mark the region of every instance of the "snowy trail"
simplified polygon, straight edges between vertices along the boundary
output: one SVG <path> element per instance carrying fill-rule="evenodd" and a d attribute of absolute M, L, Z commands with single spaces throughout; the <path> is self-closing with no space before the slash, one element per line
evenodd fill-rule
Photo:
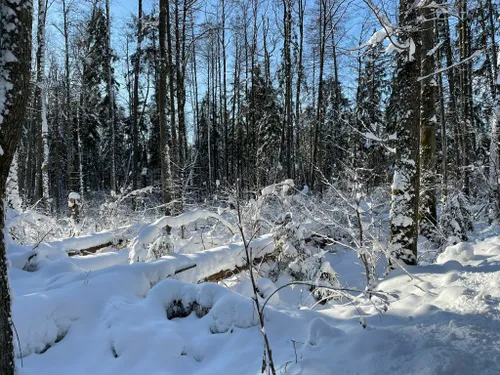
<path fill-rule="evenodd" d="M 49 263 L 33 274 L 16 269 L 11 275 L 15 294 L 14 319 L 20 334 L 24 356 L 24 374 L 133 374 L 194 375 L 228 374 L 255 375 L 260 373 L 262 342 L 247 289 L 239 287 L 240 294 L 223 287 L 209 283 L 197 285 L 170 279 L 155 283 L 150 280 L 154 264 L 120 265 L 107 268 L 98 266 L 99 255 L 90 261 L 97 271 L 87 275 L 77 271 L 73 263 L 59 263 L 57 277 Z M 413 374 L 417 375 L 464 374 L 500 374 L 500 237 L 493 237 L 474 244 L 466 243 L 450 247 L 438 257 L 437 264 L 409 267 L 414 279 L 400 271 L 395 271 L 378 286 L 380 290 L 398 294 L 399 298 L 391 303 L 386 314 L 379 315 L 372 303 L 365 302 L 357 307 L 345 302 L 312 310 L 292 304 L 294 293 L 299 295 L 299 288 L 282 290 L 266 311 L 266 327 L 280 374 L 306 375 L 325 374 Z M 213 263 L 206 261 L 205 273 L 222 266 L 225 258 L 214 257 Z M 368 325 L 364 330 L 359 323 L 359 312 L 366 318 Z M 270 280 L 261 278 L 262 286 L 272 287 Z M 211 257 L 208 251 L 192 257 Z M 345 265 L 346 272 L 353 272 L 353 264 Z M 170 319 L 173 310 L 178 316 L 189 316 Z M 231 249 L 222 247 L 218 256 Z M 192 277 L 186 273 L 184 280 L 191 281 Z M 374 297 L 372 301 L 376 306 L 380 302 Z"/>

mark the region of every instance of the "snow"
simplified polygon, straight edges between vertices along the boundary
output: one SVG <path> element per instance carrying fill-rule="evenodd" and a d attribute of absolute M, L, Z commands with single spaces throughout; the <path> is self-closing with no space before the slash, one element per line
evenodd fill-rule
<path fill-rule="evenodd" d="M 68 196 L 69 200 L 70 199 L 80 200 L 81 198 L 79 193 L 75 192 L 71 192 Z"/>
<path fill-rule="evenodd" d="M 373 47 L 385 40 L 388 36 L 392 34 L 392 28 L 388 26 L 387 26 L 382 29 L 378 31 L 377 30 L 365 44 Z"/>
<path fill-rule="evenodd" d="M 225 374 L 252 375 L 260 373 L 263 345 L 250 282 L 243 278 L 230 288 L 212 283 L 197 284 L 205 275 L 244 264 L 243 243 L 237 242 L 194 254 L 173 254 L 151 262 L 128 264 L 128 249 L 112 249 L 96 255 L 68 257 L 62 241 L 39 245 L 40 249 L 52 249 L 31 273 L 15 267 L 9 272 L 14 293 L 13 316 L 19 335 L 24 364 L 23 374 L 147 374 L 190 375 Z M 298 285 L 277 290 L 288 281 L 283 278 L 275 282 L 263 277 L 258 277 L 258 287 L 263 301 L 273 295 L 265 310 L 265 331 L 269 336 L 278 373 L 302 375 L 309 374 L 499 374 L 500 367 L 500 236 L 447 247 L 437 258 L 437 263 L 408 267 L 409 275 L 398 268 L 375 287 L 382 292 L 368 300 L 360 293 L 352 294 L 354 301 L 341 300 L 313 307 L 308 289 Z M 341 285 L 359 288 L 363 285 L 362 267 L 353 251 L 331 254 L 324 267 L 337 271 Z M 251 241 L 255 257 L 273 250 L 273 238 L 269 235 Z M 9 243 L 7 252 L 12 260 L 33 248 Z M 175 270 L 197 263 L 193 269 L 174 275 Z"/>
<path fill-rule="evenodd" d="M 280 186 L 282 189 L 282 193 L 284 194 L 292 187 L 294 187 L 294 182 L 292 179 L 288 179 L 279 183 L 270 185 L 261 190 L 261 193 L 263 196 L 275 194 Z"/>
<path fill-rule="evenodd" d="M 142 228 L 139 233 L 132 246 L 130 254 L 130 262 L 133 263 L 139 261 L 141 262 L 146 260 L 148 252 L 147 245 L 151 243 L 164 233 L 164 228 L 168 226 L 175 228 L 178 228 L 189 224 L 198 220 L 206 220 L 211 218 L 216 219 L 226 226 L 231 233 L 234 234 L 239 230 L 218 214 L 209 211 L 201 210 L 194 210 L 192 211 L 188 211 L 178 216 L 173 217 L 167 216 L 161 218 L 149 225 Z"/>

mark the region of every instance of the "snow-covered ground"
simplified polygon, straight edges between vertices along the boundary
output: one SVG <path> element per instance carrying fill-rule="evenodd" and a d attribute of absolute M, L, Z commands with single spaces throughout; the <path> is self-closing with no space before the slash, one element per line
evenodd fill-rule
<path fill-rule="evenodd" d="M 128 264 L 128 249 L 116 253 L 108 252 L 86 257 L 68 257 L 63 255 L 41 261 L 36 272 L 22 271 L 13 263 L 10 273 L 14 296 L 13 316 L 19 335 L 24 374 L 160 374 L 165 375 L 260 374 L 263 343 L 247 280 L 229 279 L 225 286 L 208 283 L 194 284 L 182 281 L 182 273 L 171 277 L 176 267 L 189 264 L 193 258 L 176 258 L 176 266 L 167 258 L 149 263 Z M 312 297 L 301 287 L 281 289 L 265 308 L 266 329 L 272 345 L 274 360 L 280 374 L 302 375 L 329 374 L 500 374 L 500 237 L 491 237 L 474 243 L 463 243 L 446 249 L 438 258 L 436 263 L 407 268 L 409 275 L 401 270 L 394 271 L 376 288 L 387 293 L 388 303 L 377 297 L 313 306 Z M 332 255 L 331 264 L 339 274 L 341 284 L 356 287 L 362 286 L 362 268 L 351 251 Z M 266 297 L 287 280 L 273 284 L 269 279 L 259 279 L 259 287 Z M 15 259 L 20 249 L 12 244 L 10 252 Z M 222 247 L 227 255 L 237 245 Z M 22 366 L 18 351 L 17 365 Z M 368 324 L 364 329 L 359 321 Z"/>

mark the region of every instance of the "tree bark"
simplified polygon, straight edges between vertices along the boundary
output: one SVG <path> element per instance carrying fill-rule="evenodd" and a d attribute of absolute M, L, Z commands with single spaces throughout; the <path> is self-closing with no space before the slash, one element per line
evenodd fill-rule
<path fill-rule="evenodd" d="M 133 157 L 132 180 L 132 190 L 136 190 L 138 187 L 138 177 L 139 173 L 138 169 L 139 153 L 138 145 L 139 131 L 138 127 L 139 125 L 139 85 L 140 65 L 142 49 L 142 20 L 143 16 L 142 11 L 142 0 L 138 0 L 137 36 L 137 44 L 134 68 L 134 83 L 133 106 L 133 127 L 132 131 L 133 145 Z"/>
<path fill-rule="evenodd" d="M 168 21 L 169 13 L 169 0 L 160 0 L 159 28 L 160 69 L 159 74 L 159 92 L 157 93 L 159 106 L 158 111 L 160 130 L 160 143 L 161 173 L 163 201 L 165 205 L 165 215 L 169 216 L 171 212 L 169 204 L 171 200 L 171 184 L 172 176 L 170 164 L 169 130 L 167 124 L 166 114 L 167 82 L 167 69 L 169 72 L 172 70 L 167 68 L 167 54 L 169 57 L 171 53 L 167 53 L 167 48 L 166 44 L 167 38 L 167 34 L 170 30 L 170 22 Z M 174 92 L 170 91 L 170 99 L 172 100 Z"/>
<path fill-rule="evenodd" d="M 462 172 L 460 168 L 462 164 L 462 160 L 460 155 L 460 151 L 463 147 L 461 133 L 459 129 L 456 95 L 457 94 L 455 85 L 456 81 L 455 71 L 453 59 L 453 53 L 450 32 L 449 17 L 446 12 L 444 15 L 444 45 L 446 57 L 446 72 L 450 95 L 449 96 L 449 107 L 448 114 L 451 127 L 453 131 L 453 138 L 455 143 L 454 152 L 455 150 L 454 157 L 457 178 L 461 176 Z"/>
<path fill-rule="evenodd" d="M 432 74 L 435 69 L 435 65 L 434 52 L 431 51 L 435 46 L 435 36 L 434 23 L 435 11 L 429 0 L 425 5 L 421 7 L 422 25 L 421 33 L 422 47 L 421 76 L 431 76 L 421 82 L 420 130 L 420 175 L 421 179 L 420 183 L 422 189 L 420 207 L 421 211 L 420 220 L 420 232 L 431 239 L 437 223 L 436 202 L 436 129 L 437 122 L 435 98 L 436 98 L 436 81 Z"/>
<path fill-rule="evenodd" d="M 115 192 L 117 187 L 116 176 L 116 135 L 115 112 L 115 101 L 113 85 L 112 53 L 111 50 L 111 31 L 110 8 L 109 0 L 106 0 L 106 59 L 105 63 L 107 72 L 106 73 L 107 76 L 106 87 L 108 98 L 108 124 L 111 134 L 111 169 L 110 176 L 111 190 Z"/>
<path fill-rule="evenodd" d="M 296 91 L 295 108 L 295 149 L 292 156 L 292 161 L 295 165 L 299 156 L 301 131 L 300 133 L 300 123 L 301 101 L 301 93 L 303 77 L 303 52 L 304 30 L 304 25 L 305 1 L 303 4 L 303 0 L 298 0 L 298 14 L 299 40 L 297 53 L 298 57 L 297 70 Z M 296 178 L 296 172 L 294 167 L 294 174 L 293 178 Z"/>
<path fill-rule="evenodd" d="M 399 113 L 397 127 L 398 143 L 396 149 L 390 218 L 390 252 L 393 257 L 401 260 L 408 264 L 413 265 L 417 263 L 418 213 L 419 191 L 419 163 L 420 85 L 417 80 L 420 72 L 420 45 L 417 18 L 418 13 L 415 5 L 409 1 L 401 1 L 399 9 L 400 25 L 400 44 L 411 43 L 406 49 L 398 54 L 397 63 L 398 72 L 397 77 Z"/>
<path fill-rule="evenodd" d="M 292 4 L 291 0 L 283 0 L 283 10 L 284 18 L 283 22 L 284 26 L 284 58 L 285 90 L 284 127 L 286 135 L 286 164 L 287 178 L 292 178 L 294 174 L 294 165 L 292 159 L 293 136 L 292 107 L 292 63 L 291 54 L 292 14 Z"/>
<path fill-rule="evenodd" d="M 11 307 L 11 299 L 8 272 L 7 255 L 4 236 L 5 217 L 4 206 L 4 198 L 8 174 L 21 134 L 22 125 L 25 120 L 26 107 L 29 95 L 29 91 L 31 60 L 31 35 L 33 2 L 29 0 L 22 1 L 6 0 L 0 4 L 0 20 L 2 25 L 9 25 L 13 27 L 4 27 L 0 37 L 0 85 L 4 85 L 4 103 L 0 102 L 0 145 L 1 149 L 0 164 L 0 354 L 0 375 L 14 375 L 15 370 Z"/>

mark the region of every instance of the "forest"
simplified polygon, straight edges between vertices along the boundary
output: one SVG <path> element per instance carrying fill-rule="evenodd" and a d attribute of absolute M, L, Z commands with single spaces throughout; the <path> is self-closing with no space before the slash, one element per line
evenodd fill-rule
<path fill-rule="evenodd" d="M 0 338 L 0 374 L 157 374 L 398 374 L 499 374 L 500 364 L 500 3 L 496 0 L 144 0 L 3 0 L 0 6 Z M 89 352 L 75 356 L 78 347 L 89 347 Z"/>

